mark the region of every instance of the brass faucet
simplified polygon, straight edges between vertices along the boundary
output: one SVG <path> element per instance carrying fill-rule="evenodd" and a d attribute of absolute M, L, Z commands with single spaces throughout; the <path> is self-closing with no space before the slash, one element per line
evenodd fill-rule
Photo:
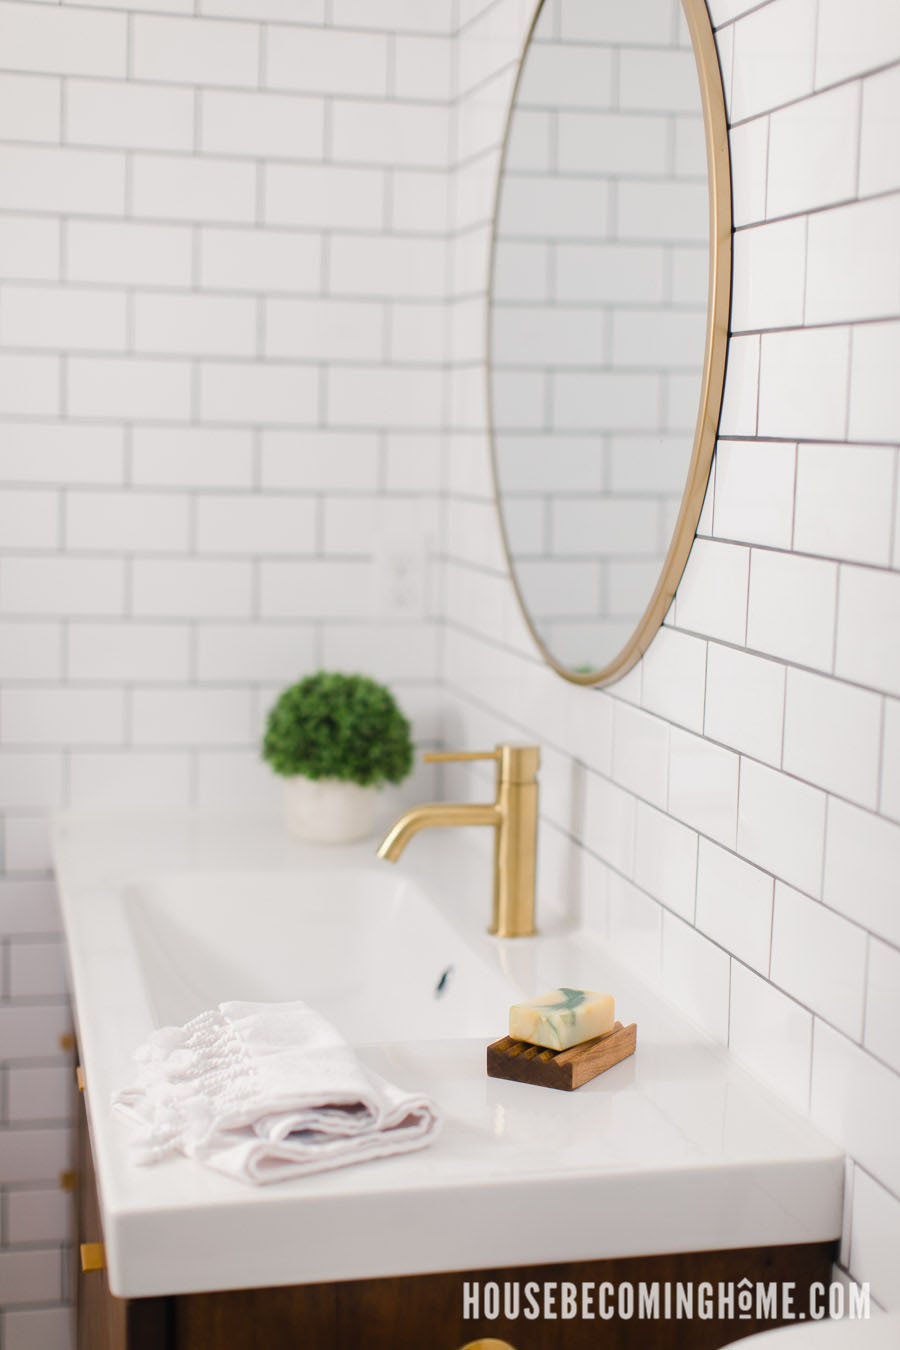
<path fill-rule="evenodd" d="M 534 936 L 535 896 L 539 747 L 501 743 L 491 752 L 427 753 L 424 760 L 429 763 L 480 760 L 495 760 L 497 764 L 496 797 L 494 803 L 428 803 L 409 809 L 394 823 L 377 850 L 378 857 L 396 861 L 413 835 L 423 828 L 476 825 L 494 826 L 494 873 L 492 919 L 489 932 L 502 937 Z"/>

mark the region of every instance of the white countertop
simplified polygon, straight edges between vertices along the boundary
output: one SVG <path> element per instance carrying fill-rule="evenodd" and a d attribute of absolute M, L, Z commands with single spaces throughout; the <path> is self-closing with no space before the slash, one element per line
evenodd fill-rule
<path fill-rule="evenodd" d="M 613 991 L 620 1020 L 638 1022 L 637 1054 L 572 1094 L 490 1079 L 484 1069 L 485 1043 L 506 1031 L 501 1024 L 475 1039 L 440 1039 L 357 1045 L 362 1060 L 402 1086 L 428 1091 L 444 1113 L 445 1127 L 433 1145 L 419 1152 L 267 1187 L 251 1188 L 182 1158 L 140 1168 L 130 1158 L 129 1127 L 110 1110 L 110 1094 L 130 1081 L 130 1054 L 156 1023 L 132 929 L 123 917 L 123 891 L 134 881 L 187 873 L 312 873 L 337 861 L 382 869 L 371 844 L 336 850 L 310 848 L 287 839 L 280 821 L 180 813 L 159 817 L 70 813 L 57 820 L 54 840 L 111 1289 L 123 1297 L 827 1240 L 839 1236 L 844 1158 L 833 1144 L 735 1064 L 730 1055 L 617 964 L 614 955 L 586 933 L 558 931 L 533 939 L 495 940 L 484 933 L 490 898 L 489 862 L 463 831 L 422 832 L 390 874 L 414 877 L 484 965 L 528 996 L 559 984 Z M 288 941 L 274 924 L 273 943 Z"/>

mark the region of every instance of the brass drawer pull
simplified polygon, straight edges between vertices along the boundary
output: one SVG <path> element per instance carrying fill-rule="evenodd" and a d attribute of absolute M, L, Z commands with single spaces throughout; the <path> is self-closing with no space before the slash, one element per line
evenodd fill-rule
<path fill-rule="evenodd" d="M 60 1051 L 65 1052 L 71 1052 L 75 1047 L 75 1038 L 74 1033 L 69 1033 L 60 1034 L 58 1042 Z"/>
<path fill-rule="evenodd" d="M 78 1090 L 84 1093 L 85 1089 L 85 1083 L 82 1069 L 80 1065 L 75 1068 L 75 1073 Z"/>
<path fill-rule="evenodd" d="M 77 1171 L 73 1170 L 67 1170 L 59 1173 L 59 1186 L 63 1191 L 72 1192 L 77 1189 L 78 1178 Z"/>
<path fill-rule="evenodd" d="M 105 1269 L 105 1254 L 104 1243 L 81 1243 L 80 1248 L 81 1269 L 84 1274 Z"/>
<path fill-rule="evenodd" d="M 460 1350 L 514 1350 L 516 1349 L 507 1342 L 492 1338 L 486 1338 L 470 1342 L 460 1348 Z"/>

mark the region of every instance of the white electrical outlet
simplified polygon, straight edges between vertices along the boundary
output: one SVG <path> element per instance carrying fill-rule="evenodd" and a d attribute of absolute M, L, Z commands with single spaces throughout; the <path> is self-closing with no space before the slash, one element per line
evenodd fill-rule
<path fill-rule="evenodd" d="M 429 589 L 429 540 L 427 535 L 404 531 L 402 535 L 384 536 L 377 541 L 374 559 L 375 612 L 383 619 L 412 619 L 425 617 L 427 613 Z"/>

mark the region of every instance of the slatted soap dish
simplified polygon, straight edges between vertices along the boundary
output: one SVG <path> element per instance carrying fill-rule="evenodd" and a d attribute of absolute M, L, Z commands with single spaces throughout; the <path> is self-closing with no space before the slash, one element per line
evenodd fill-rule
<path fill-rule="evenodd" d="M 614 1018 L 614 1000 L 611 995 L 560 987 L 510 1008 L 510 1034 L 487 1046 L 487 1076 L 569 1091 L 576 1089 L 634 1053 L 636 1046 L 636 1023 L 625 1026 Z"/>

